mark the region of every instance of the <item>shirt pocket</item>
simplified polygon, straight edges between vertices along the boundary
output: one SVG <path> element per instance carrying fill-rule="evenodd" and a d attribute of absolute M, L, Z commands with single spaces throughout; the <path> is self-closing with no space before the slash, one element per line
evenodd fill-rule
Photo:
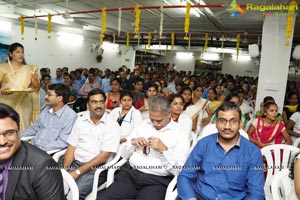
<path fill-rule="evenodd" d="M 229 188 L 233 190 L 239 191 L 243 191 L 245 189 L 246 185 L 247 175 L 248 169 L 242 166 L 238 165 L 234 166 L 232 166 L 226 170 L 227 179 L 229 184 Z"/>

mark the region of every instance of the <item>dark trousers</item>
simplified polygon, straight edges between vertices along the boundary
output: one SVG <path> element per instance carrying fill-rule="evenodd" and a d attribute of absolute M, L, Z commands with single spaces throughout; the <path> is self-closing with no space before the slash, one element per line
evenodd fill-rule
<path fill-rule="evenodd" d="M 132 169 L 129 164 L 126 164 L 116 176 L 113 184 L 97 196 L 97 200 L 127 200 L 131 199 L 148 200 L 164 200 L 167 187 L 173 177 L 171 176 L 159 176 L 148 174 Z"/>

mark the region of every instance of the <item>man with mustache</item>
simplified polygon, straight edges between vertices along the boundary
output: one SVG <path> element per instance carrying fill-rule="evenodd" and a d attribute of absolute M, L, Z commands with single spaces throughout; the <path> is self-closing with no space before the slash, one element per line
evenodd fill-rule
<path fill-rule="evenodd" d="M 24 137 L 31 136 L 35 136 L 33 141 L 34 145 L 47 152 L 60 150 L 64 149 L 68 146 L 67 141 L 72 129 L 74 123 L 77 118 L 77 114 L 67 105 L 68 99 L 69 101 L 70 92 L 69 88 L 65 85 L 61 83 L 56 83 L 48 86 L 47 93 L 45 97 L 46 102 L 47 106 L 43 109 L 35 123 L 24 131 L 21 136 Z"/>
<path fill-rule="evenodd" d="M 82 113 L 77 120 L 74 125 L 68 141 L 69 145 L 65 154 L 64 158 L 59 161 L 67 169 L 78 185 L 79 191 L 80 199 L 84 199 L 92 190 L 94 175 L 96 168 L 104 164 L 112 158 L 112 154 L 117 152 L 119 145 L 121 130 L 118 123 L 105 112 L 106 95 L 101 89 L 97 88 L 90 91 L 87 96 L 87 106 L 89 111 Z M 105 181 L 106 177 L 105 173 L 101 173 L 99 183 L 99 185 Z"/>
<path fill-rule="evenodd" d="M 239 131 L 241 119 L 241 112 L 238 106 L 233 103 L 228 102 L 219 107 L 216 114 L 217 118 L 216 123 L 218 133 L 211 135 L 199 140 L 191 153 L 178 177 L 177 187 L 179 196 L 182 200 L 211 199 L 223 199 L 238 200 L 243 199 L 264 200 L 264 177 L 262 156 L 260 151 L 254 144 L 243 137 L 241 137 Z"/>
<path fill-rule="evenodd" d="M 26 142 L 21 141 L 19 133 L 20 121 L 19 114 L 13 109 L 6 104 L 0 103 L 0 199 L 11 200 L 22 200 L 26 199 L 35 200 L 64 200 L 63 180 L 61 173 L 52 157 L 38 148 Z"/>
<path fill-rule="evenodd" d="M 131 142 L 135 150 L 131 156 L 128 163 L 122 168 L 120 172 L 116 175 L 114 183 L 111 185 L 99 195 L 97 199 L 101 200 L 124 199 L 161 200 L 165 198 L 166 189 L 172 178 L 180 172 L 180 168 L 186 160 L 189 149 L 189 143 L 187 134 L 180 131 L 178 124 L 171 119 L 170 106 L 169 100 L 162 96 L 154 96 L 150 98 L 148 105 L 149 109 L 149 119 L 145 120 L 138 126 L 134 128 L 131 135 L 132 139 Z"/>

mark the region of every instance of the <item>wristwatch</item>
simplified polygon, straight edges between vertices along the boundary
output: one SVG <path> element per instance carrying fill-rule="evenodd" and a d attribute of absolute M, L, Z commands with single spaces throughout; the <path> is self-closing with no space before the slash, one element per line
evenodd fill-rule
<path fill-rule="evenodd" d="M 76 169 L 75 172 L 77 175 L 80 175 L 81 173 L 79 169 Z"/>

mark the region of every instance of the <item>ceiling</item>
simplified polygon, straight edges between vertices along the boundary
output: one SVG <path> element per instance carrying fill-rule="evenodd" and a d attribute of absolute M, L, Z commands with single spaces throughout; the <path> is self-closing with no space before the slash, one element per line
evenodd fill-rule
<path fill-rule="evenodd" d="M 8 18 L 17 21 L 20 15 L 27 16 L 39 16 L 47 14 L 49 12 L 54 15 L 52 18 L 54 30 L 63 30 L 83 34 L 85 37 L 98 38 L 101 31 L 101 12 L 78 14 L 73 12 L 101 10 L 104 6 L 108 9 L 107 14 L 107 26 L 105 34 L 105 40 L 113 41 L 124 44 L 126 41 L 126 33 L 129 32 L 131 36 L 130 44 L 148 44 L 148 33 L 151 32 L 152 40 L 152 44 L 158 43 L 167 44 L 171 44 L 171 33 L 175 32 L 175 44 L 180 45 L 188 45 L 188 41 L 183 39 L 184 35 L 185 11 L 186 0 L 68 0 L 0 0 L 0 16 Z M 248 11 L 244 14 L 238 16 L 232 17 L 231 7 L 232 0 L 189 0 L 195 5 L 203 5 L 207 4 L 208 8 L 192 8 L 190 16 L 190 25 L 189 29 L 191 46 L 199 46 L 204 44 L 205 33 L 209 33 L 209 46 L 220 46 L 223 34 L 226 42 L 225 45 L 235 47 L 236 35 L 241 34 L 241 47 L 246 46 L 250 43 L 257 43 L 261 36 L 264 16 L 260 11 Z M 248 3 L 264 5 L 267 4 L 286 4 L 291 1 L 286 0 L 237 0 L 237 3 L 242 6 Z M 141 7 L 140 30 L 140 39 L 138 40 L 133 38 L 134 34 L 135 13 L 134 8 L 138 3 Z M 295 27 L 294 42 L 300 43 L 298 16 Z M 160 6 L 166 6 L 163 10 L 163 31 L 161 40 L 159 40 L 161 13 Z M 47 29 L 47 21 L 38 17 L 38 28 Z M 34 26 L 34 18 L 25 18 L 25 26 Z M 120 33 L 118 36 L 118 30 L 119 8 L 122 8 L 121 25 Z M 68 11 L 73 21 L 63 18 L 63 14 Z M 180 8 L 170 8 L 173 6 L 183 6 Z M 201 16 L 197 17 L 194 12 Z"/>

